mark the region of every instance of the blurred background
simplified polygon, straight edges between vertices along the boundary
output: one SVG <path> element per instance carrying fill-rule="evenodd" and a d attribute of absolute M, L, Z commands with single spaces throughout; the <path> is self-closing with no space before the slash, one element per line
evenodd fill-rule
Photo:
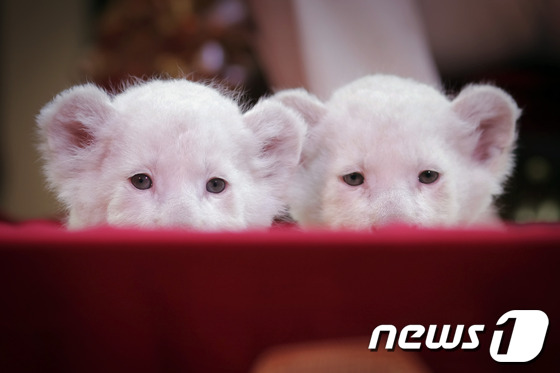
<path fill-rule="evenodd" d="M 333 89 L 362 75 L 381 72 L 408 76 L 439 87 L 452 94 L 469 82 L 493 83 L 507 90 L 523 109 L 517 153 L 518 164 L 505 196 L 498 201 L 503 218 L 517 222 L 560 221 L 560 43 L 560 0 L 352 0 L 344 2 L 333 0 L 3 0 L 0 4 L 1 47 L 0 70 L 0 218 L 12 220 L 58 218 L 62 212 L 53 195 L 46 190 L 36 143 L 34 118 L 42 107 L 59 92 L 76 84 L 92 81 L 111 90 L 132 76 L 148 78 L 155 75 L 186 76 L 195 80 L 217 79 L 232 88 L 242 89 L 249 103 L 278 89 L 302 86 L 325 99 Z"/>

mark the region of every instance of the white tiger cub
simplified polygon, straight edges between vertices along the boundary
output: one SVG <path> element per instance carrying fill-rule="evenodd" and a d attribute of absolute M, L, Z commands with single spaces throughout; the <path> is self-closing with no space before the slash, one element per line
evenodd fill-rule
<path fill-rule="evenodd" d="M 37 119 L 41 144 L 40 149 L 45 162 L 44 169 L 50 185 L 69 212 L 67 224 L 70 229 L 100 225 L 155 227 L 181 227 L 206 230 L 232 230 L 270 226 L 274 217 L 285 209 L 285 191 L 298 163 L 306 126 L 298 115 L 274 101 L 262 100 L 244 114 L 235 99 L 211 86 L 182 79 L 172 80 L 156 80 L 134 84 L 115 96 L 91 84 L 76 86 L 61 93 L 42 109 Z"/>
<path fill-rule="evenodd" d="M 361 78 L 339 89 L 324 103 L 302 89 L 280 91 L 273 98 L 302 114 L 308 125 L 309 129 L 297 175 L 291 185 L 290 207 L 292 216 L 303 226 L 367 229 L 394 223 L 422 226 L 450 226 L 493 223 L 499 221 L 494 206 L 494 199 L 502 193 L 504 183 L 512 171 L 514 164 L 513 151 L 517 136 L 516 122 L 521 112 L 511 96 L 502 90 L 490 85 L 469 85 L 451 99 L 432 87 L 407 79 L 385 75 L 372 75 Z"/>

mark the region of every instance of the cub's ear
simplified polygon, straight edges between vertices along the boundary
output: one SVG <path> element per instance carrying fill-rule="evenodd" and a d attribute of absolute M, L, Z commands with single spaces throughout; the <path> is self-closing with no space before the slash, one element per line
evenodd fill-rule
<path fill-rule="evenodd" d="M 72 172 L 78 171 L 83 167 L 88 167 L 87 163 L 94 162 L 95 155 L 91 151 L 98 142 L 101 130 L 113 111 L 111 97 L 103 90 L 91 84 L 74 87 L 62 92 L 43 108 L 37 117 L 37 124 L 39 129 L 40 143 L 39 148 L 46 163 L 45 168 L 49 178 L 69 177 Z"/>
<path fill-rule="evenodd" d="M 244 114 L 244 121 L 256 136 L 261 145 L 261 154 L 260 159 L 264 178 L 270 178 L 272 183 L 277 186 L 279 195 L 283 194 L 289 180 L 295 171 L 301 154 L 305 133 L 305 125 L 300 115 L 276 101 L 267 99 L 259 101 L 251 110 Z"/>
<path fill-rule="evenodd" d="M 315 96 L 301 88 L 280 91 L 272 96 L 271 99 L 276 101 L 298 113 L 303 119 L 307 129 L 307 133 L 304 146 L 299 163 L 304 167 L 308 164 L 309 160 L 321 145 L 318 138 L 313 135 L 314 128 L 322 119 L 327 113 L 327 108 L 325 104 Z"/>
<path fill-rule="evenodd" d="M 321 120 L 322 117 L 326 114 L 327 110 L 326 106 L 315 96 L 309 93 L 305 90 L 301 88 L 296 89 L 292 89 L 280 91 L 272 96 L 271 100 L 276 100 L 280 102 L 284 105 L 294 110 L 300 114 L 308 126 L 312 127 Z"/>
<path fill-rule="evenodd" d="M 487 167 L 499 177 L 506 176 L 511 170 L 513 163 L 512 154 L 517 135 L 516 124 L 521 112 L 517 105 L 510 95 L 498 88 L 490 85 L 471 85 L 462 90 L 452 103 L 453 109 L 462 120 L 472 127 L 471 138 L 476 142 L 471 156 L 475 161 Z"/>

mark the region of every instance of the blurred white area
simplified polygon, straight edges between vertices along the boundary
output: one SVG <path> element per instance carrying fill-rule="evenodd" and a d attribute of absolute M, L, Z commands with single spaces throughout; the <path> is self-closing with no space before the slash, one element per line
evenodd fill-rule
<path fill-rule="evenodd" d="M 326 0 L 295 0 L 291 1 L 253 0 L 252 4 L 260 33 L 257 34 L 259 50 L 265 63 L 263 67 L 274 89 L 279 89 L 301 85 L 322 98 L 327 98 L 334 89 L 361 76 L 375 72 L 409 76 L 432 85 L 440 85 L 437 69 L 431 54 L 418 5 L 414 0 L 358 0 L 348 1 Z M 293 60 L 285 65 L 284 61 L 294 59 L 300 63 L 294 66 Z M 285 32 L 287 26 L 294 31 Z"/>
<path fill-rule="evenodd" d="M 295 0 L 294 4 L 296 19 L 300 37 L 303 69 L 310 88 L 314 92 L 320 97 L 327 98 L 331 91 L 346 83 L 373 72 L 384 73 L 413 77 L 417 80 L 434 85 L 439 85 L 437 69 L 429 49 L 428 43 L 419 11 L 414 0 L 378 0 L 374 1 L 366 0 L 343 1 L 331 0 Z"/>

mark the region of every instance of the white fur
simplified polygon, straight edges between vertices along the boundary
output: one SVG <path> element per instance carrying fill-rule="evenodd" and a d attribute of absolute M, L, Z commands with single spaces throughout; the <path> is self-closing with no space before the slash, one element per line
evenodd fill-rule
<path fill-rule="evenodd" d="M 45 173 L 50 184 L 69 211 L 68 226 L 74 228 L 107 224 L 151 227 L 164 226 L 179 226 L 203 230 L 236 229 L 269 226 L 276 214 L 281 213 L 285 205 L 285 190 L 299 159 L 305 128 L 302 120 L 292 111 L 273 101 L 261 101 L 243 115 L 236 101 L 208 85 L 181 80 L 155 80 L 130 86 L 121 93 L 114 96 L 91 84 L 77 86 L 63 92 L 42 109 L 37 119 L 41 141 L 40 149 L 45 160 Z M 140 173 L 149 175 L 154 183 L 150 189 L 140 190 L 131 185 L 130 177 Z M 207 181 L 215 176 L 227 180 L 226 189 L 220 193 L 209 193 L 206 188 Z"/>
<path fill-rule="evenodd" d="M 393 223 L 400 223 L 423 226 L 446 226 L 464 224 L 482 224 L 497 220 L 493 205 L 494 198 L 502 193 L 502 185 L 512 170 L 514 162 L 512 154 L 516 137 L 516 122 L 521 112 L 511 97 L 501 89 L 488 85 L 470 85 L 452 100 L 429 86 L 395 76 L 371 75 L 360 79 L 336 91 L 325 104 L 301 89 L 283 91 L 276 94 L 274 98 L 301 113 L 310 127 L 303 152 L 302 159 L 291 193 L 291 212 L 294 218 L 304 226 L 324 226 L 362 229 Z M 343 181 L 343 175 L 354 172 L 361 172 L 366 180 L 361 186 L 350 186 Z M 440 172 L 439 180 L 431 184 L 420 183 L 419 174 L 425 169 Z"/>

